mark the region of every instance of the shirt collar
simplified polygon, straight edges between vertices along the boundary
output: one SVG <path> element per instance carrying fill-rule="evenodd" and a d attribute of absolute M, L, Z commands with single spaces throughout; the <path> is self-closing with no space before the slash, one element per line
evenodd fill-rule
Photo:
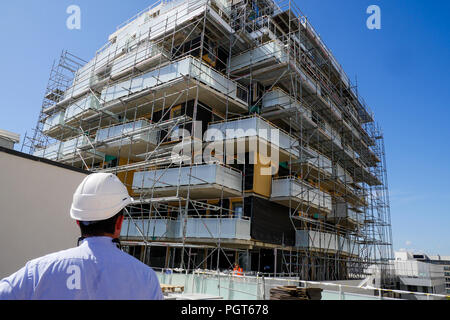
<path fill-rule="evenodd" d="M 97 237 L 90 237 L 83 239 L 82 244 L 86 243 L 89 245 L 93 244 L 96 245 L 116 245 L 112 242 L 113 240 L 113 238 L 106 236 L 99 236 Z"/>

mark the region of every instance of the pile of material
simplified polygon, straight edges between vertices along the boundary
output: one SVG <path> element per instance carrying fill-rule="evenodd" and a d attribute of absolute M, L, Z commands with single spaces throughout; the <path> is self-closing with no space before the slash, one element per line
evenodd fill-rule
<path fill-rule="evenodd" d="M 178 286 L 172 285 L 160 284 L 161 289 L 163 293 L 169 293 L 180 292 L 180 293 L 184 292 L 184 286 Z"/>
<path fill-rule="evenodd" d="M 270 300 L 321 300 L 321 295 L 322 289 L 318 288 L 303 288 L 295 286 L 279 286 L 281 287 L 272 288 L 270 291 L 270 296 L 271 294 Z"/>

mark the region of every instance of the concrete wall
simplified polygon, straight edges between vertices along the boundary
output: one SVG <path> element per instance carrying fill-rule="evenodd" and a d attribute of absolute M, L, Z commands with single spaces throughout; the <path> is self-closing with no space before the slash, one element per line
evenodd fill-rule
<path fill-rule="evenodd" d="M 1 220 L 0 227 L 0 279 L 13 273 L 25 265 L 28 260 L 36 258 L 46 254 L 76 246 L 76 242 L 79 235 L 79 230 L 76 224 L 68 217 L 73 194 L 76 188 L 86 175 L 80 172 L 64 168 L 28 157 L 16 152 L 9 152 L 0 148 L 0 215 Z"/>
<path fill-rule="evenodd" d="M 0 138 L 0 147 L 4 147 L 9 149 L 13 149 L 14 147 L 14 142 L 11 141 L 3 138 L 1 136 Z"/>

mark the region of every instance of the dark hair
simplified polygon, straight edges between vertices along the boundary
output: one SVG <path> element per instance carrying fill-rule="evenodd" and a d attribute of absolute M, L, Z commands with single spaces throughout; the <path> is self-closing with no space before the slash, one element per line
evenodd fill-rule
<path fill-rule="evenodd" d="M 80 221 L 79 225 L 81 232 L 81 236 L 85 237 L 90 236 L 100 236 L 106 234 L 113 234 L 115 231 L 115 225 L 119 217 L 123 215 L 124 209 L 109 219 L 96 222 L 82 223 L 84 222 Z"/>

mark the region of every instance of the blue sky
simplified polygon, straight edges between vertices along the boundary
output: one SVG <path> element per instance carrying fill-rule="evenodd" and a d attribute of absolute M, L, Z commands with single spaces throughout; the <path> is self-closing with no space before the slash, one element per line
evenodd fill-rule
<path fill-rule="evenodd" d="M 394 243 L 395 250 L 403 248 L 450 255 L 450 190 L 448 184 L 450 180 L 450 90 L 450 1 L 442 0 L 381 0 L 298 0 L 297 3 L 342 65 L 351 79 L 358 79 L 359 91 L 373 111 L 384 130 L 387 156 Z M 95 0 L 47 0 L 33 1 L 0 1 L 0 38 L 3 43 L 0 52 L 0 89 L 1 103 L 0 128 L 23 134 L 35 126 L 52 62 L 64 48 L 87 60 L 107 41 L 107 37 L 118 25 L 149 5 L 152 1 Z M 67 30 L 66 25 L 66 8 L 73 4 L 80 5 L 82 12 L 81 30 Z M 366 26 L 366 8 L 373 3 L 381 7 L 382 30 L 369 30 Z"/>

